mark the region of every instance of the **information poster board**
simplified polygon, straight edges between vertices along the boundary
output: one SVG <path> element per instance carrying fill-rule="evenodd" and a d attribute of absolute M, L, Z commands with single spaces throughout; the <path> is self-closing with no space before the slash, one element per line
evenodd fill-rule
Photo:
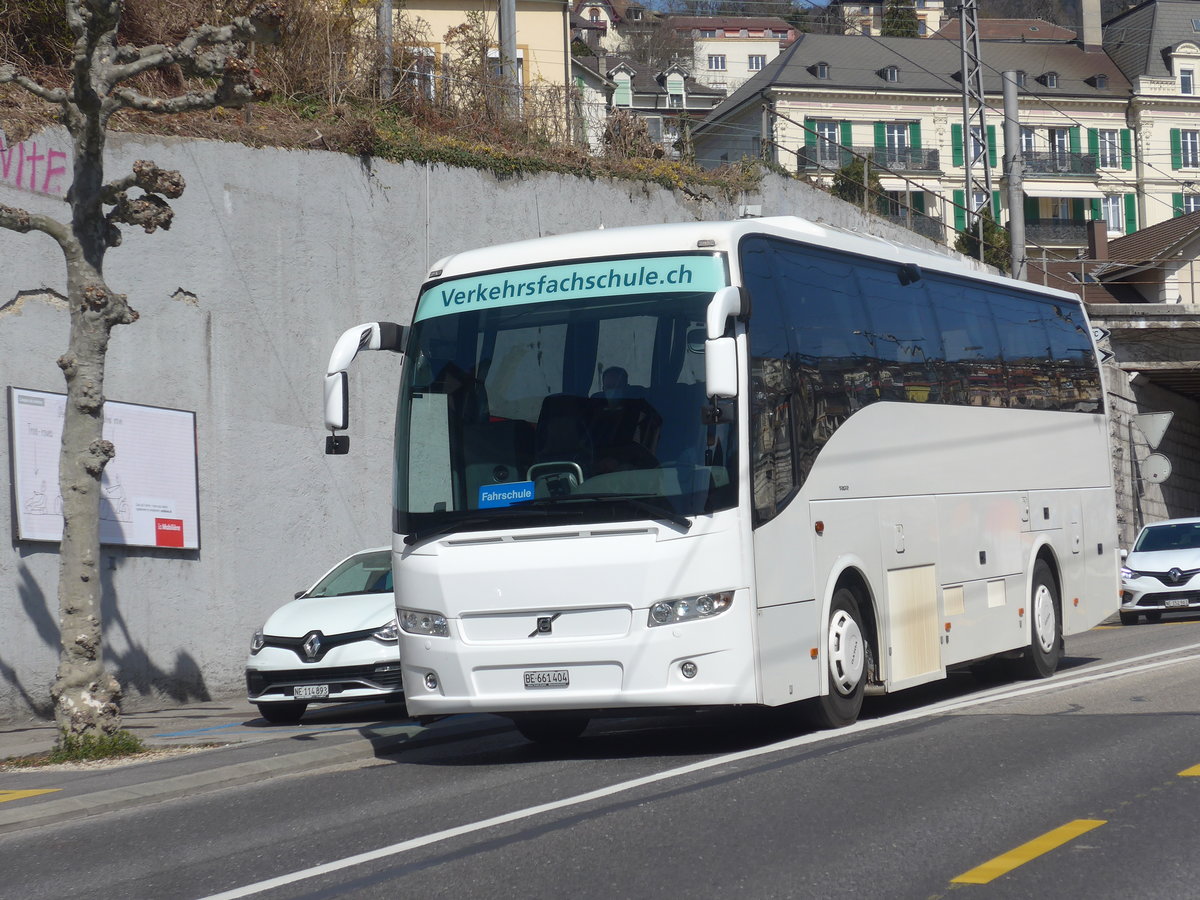
<path fill-rule="evenodd" d="M 103 436 L 116 446 L 116 455 L 107 465 L 101 480 L 100 539 L 102 544 L 198 549 L 200 545 L 195 413 L 184 411 L 109 401 L 105 402 Z M 9 414 L 17 535 L 21 540 L 61 541 L 63 528 L 61 494 L 57 483 L 66 395 L 9 387 Z"/>

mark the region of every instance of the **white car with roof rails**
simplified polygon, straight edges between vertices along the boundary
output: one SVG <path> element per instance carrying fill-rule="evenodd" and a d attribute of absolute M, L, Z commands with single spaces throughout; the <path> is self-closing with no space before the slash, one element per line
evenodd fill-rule
<path fill-rule="evenodd" d="M 375 700 L 402 701 L 403 696 L 390 547 L 380 547 L 355 553 L 338 563 L 315 584 L 275 611 L 253 636 L 245 672 L 249 699 L 267 721 L 279 724 L 297 724 L 309 704 Z"/>

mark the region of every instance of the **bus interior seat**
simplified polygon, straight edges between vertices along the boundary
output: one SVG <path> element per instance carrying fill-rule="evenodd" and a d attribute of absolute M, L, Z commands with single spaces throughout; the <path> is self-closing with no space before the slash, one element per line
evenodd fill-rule
<path fill-rule="evenodd" d="M 569 394 L 555 394 L 544 397 L 536 424 L 534 457 L 536 461 L 566 460 L 579 462 L 590 461 L 592 451 L 590 428 L 594 405 L 588 398 Z"/>

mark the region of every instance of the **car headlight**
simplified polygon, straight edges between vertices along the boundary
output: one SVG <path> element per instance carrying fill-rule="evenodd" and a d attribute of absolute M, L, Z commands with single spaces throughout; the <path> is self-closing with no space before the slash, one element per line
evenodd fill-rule
<path fill-rule="evenodd" d="M 712 617 L 725 611 L 731 606 L 734 591 L 715 592 L 658 602 L 650 607 L 648 615 L 648 625 L 652 627 L 671 624 L 678 622 Z"/>
<path fill-rule="evenodd" d="M 261 650 L 265 645 L 265 639 L 263 629 L 259 628 L 252 637 L 250 645 L 250 650 L 251 654 L 255 654 Z"/>
<path fill-rule="evenodd" d="M 1125 579 L 1132 579 L 1140 576 L 1140 573 L 1127 567 L 1121 567 L 1120 572 L 1121 577 Z"/>
<path fill-rule="evenodd" d="M 398 619 L 394 618 L 386 624 L 372 633 L 372 637 L 378 640 L 391 643 L 398 641 L 399 635 Z"/>
<path fill-rule="evenodd" d="M 436 613 L 414 610 L 398 609 L 398 625 L 404 632 L 417 635 L 442 636 L 449 636 L 448 622 L 445 617 Z"/>

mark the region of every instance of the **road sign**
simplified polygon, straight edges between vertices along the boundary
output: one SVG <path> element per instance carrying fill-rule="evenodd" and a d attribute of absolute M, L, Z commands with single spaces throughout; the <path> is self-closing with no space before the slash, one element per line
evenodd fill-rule
<path fill-rule="evenodd" d="M 1111 333 L 1110 331 L 1098 326 L 1092 326 L 1091 331 L 1093 337 L 1096 342 L 1100 342 L 1109 338 Z"/>
<path fill-rule="evenodd" d="M 1167 411 L 1165 412 L 1142 413 L 1133 415 L 1134 423 L 1144 434 L 1151 449 L 1157 449 L 1173 417 L 1173 412 Z"/>
<path fill-rule="evenodd" d="M 1171 463 L 1167 457 L 1158 453 L 1151 453 L 1141 465 L 1141 470 L 1145 480 L 1154 483 L 1161 483 L 1168 479 L 1172 471 Z"/>

